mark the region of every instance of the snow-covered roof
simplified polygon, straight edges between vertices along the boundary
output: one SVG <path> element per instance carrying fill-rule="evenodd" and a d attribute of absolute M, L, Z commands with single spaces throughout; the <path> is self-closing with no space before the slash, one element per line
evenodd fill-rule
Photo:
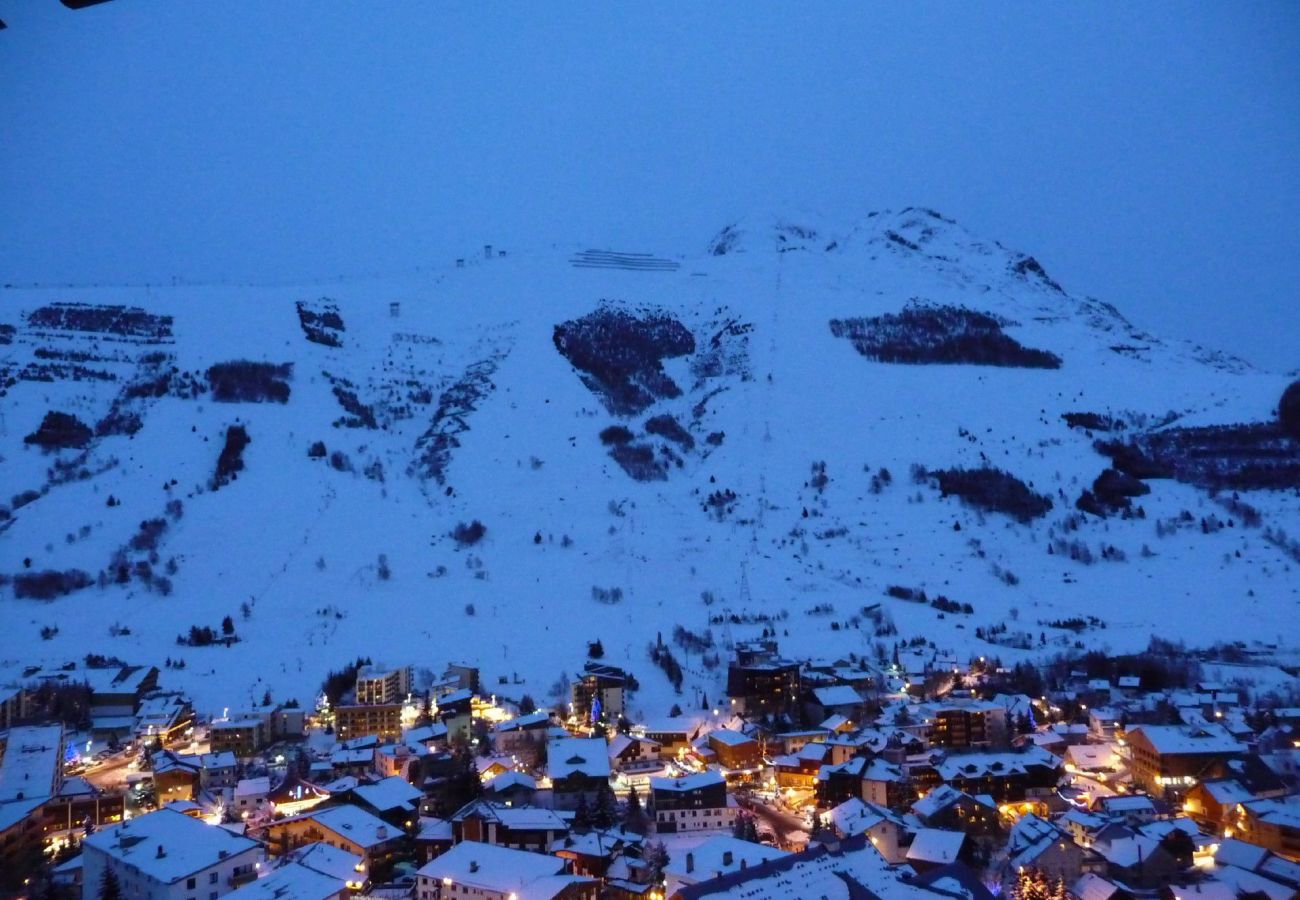
<path fill-rule="evenodd" d="M 724 777 L 720 772 L 710 770 L 676 778 L 656 777 L 649 778 L 651 790 L 670 792 L 686 792 L 726 783 Z"/>
<path fill-rule="evenodd" d="M 452 822 L 459 822 L 472 815 L 477 815 L 491 822 L 495 822 L 513 830 L 546 831 L 567 831 L 569 827 L 565 819 L 552 809 L 531 805 L 510 806 L 500 802 L 480 798 L 470 802 L 452 815 Z"/>
<path fill-rule="evenodd" d="M 1130 739 L 1139 734 L 1143 735 L 1158 753 L 1163 755 L 1228 754 L 1245 752 L 1247 748 L 1220 725 L 1214 723 L 1194 726 L 1178 725 L 1138 725 L 1130 731 Z"/>
<path fill-rule="evenodd" d="M 293 862 L 324 874 L 347 881 L 356 877 L 357 867 L 363 863 L 362 858 L 345 850 L 323 843 L 317 842 L 294 849 L 284 856 L 284 860 Z"/>
<path fill-rule="evenodd" d="M 424 793 L 399 776 L 391 776 L 375 783 L 357 786 L 353 792 L 357 797 L 373 808 L 382 812 L 399 809 L 414 809 Z"/>
<path fill-rule="evenodd" d="M 97 831 L 83 839 L 84 846 L 95 849 L 135 867 L 151 879 L 170 884 L 239 854 L 260 852 L 260 843 L 176 811 L 165 808 Z"/>
<path fill-rule="evenodd" d="M 859 705 L 863 702 L 861 697 L 855 689 L 848 685 L 833 685 L 825 687 L 815 688 L 812 693 L 818 704 L 824 707 L 833 707 Z"/>
<path fill-rule="evenodd" d="M 902 827 L 904 822 L 886 808 L 854 797 L 833 808 L 829 813 L 829 823 L 841 835 L 847 837 L 862 834 L 884 821 L 890 821 Z"/>
<path fill-rule="evenodd" d="M 550 712 L 543 710 L 539 710 L 497 724 L 493 730 L 497 732 L 508 732 L 538 727 L 546 727 L 550 721 Z"/>
<path fill-rule="evenodd" d="M 687 873 L 687 853 L 692 857 L 691 878 L 701 881 L 753 866 L 766 861 L 791 855 L 787 852 L 766 845 L 743 840 L 727 835 L 720 835 L 708 839 L 683 852 L 672 853 L 670 863 L 664 870 L 667 875 L 679 877 Z"/>
<path fill-rule="evenodd" d="M 531 883 L 543 878 L 563 874 L 566 863 L 557 857 L 471 841 L 463 841 L 419 869 L 417 875 L 437 881 L 448 879 L 454 884 L 507 894 L 524 892 Z"/>
<path fill-rule="evenodd" d="M 258 796 L 270 794 L 270 777 L 263 776 L 254 778 L 240 779 L 233 790 L 236 798 L 247 796 Z"/>
<path fill-rule="evenodd" d="M 739 746 L 756 741 L 753 737 L 736 730 L 724 728 L 711 731 L 707 735 L 710 741 L 716 740 L 719 743 L 729 746 Z"/>
<path fill-rule="evenodd" d="M 940 784 L 912 805 L 912 810 L 915 814 L 923 819 L 928 819 L 948 808 L 964 801 L 987 805 L 983 799 L 965 793 L 946 784 Z"/>
<path fill-rule="evenodd" d="M 202 754 L 198 757 L 198 761 L 201 768 L 209 770 L 213 769 L 234 768 L 237 764 L 237 760 L 233 751 L 224 751 L 220 752 L 211 752 Z"/>
<path fill-rule="evenodd" d="M 346 881 L 295 863 L 291 863 L 276 869 L 269 874 L 246 885 L 227 895 L 238 900 L 330 900 L 346 890 Z"/>
<path fill-rule="evenodd" d="M 279 820 L 276 825 L 292 821 L 313 820 L 322 827 L 332 831 L 364 849 L 369 849 L 399 837 L 401 833 L 382 820 L 356 806 L 342 805 L 311 811 L 298 816 Z"/>
<path fill-rule="evenodd" d="M 512 770 L 500 774 L 487 783 L 485 788 L 488 792 L 501 793 L 512 788 L 517 788 L 536 791 L 537 785 L 536 779 L 522 772 Z"/>
<path fill-rule="evenodd" d="M 3 757 L 0 761 L 0 803 L 51 796 L 55 788 L 55 781 L 62 763 L 63 730 L 60 725 L 48 726 L 21 726 L 10 729 Z"/>
<path fill-rule="evenodd" d="M 906 856 L 909 861 L 923 862 L 935 864 L 948 864 L 956 861 L 965 838 L 964 833 L 937 829 L 921 829 L 916 834 Z"/>
<path fill-rule="evenodd" d="M 452 824 L 450 820 L 434 817 L 426 817 L 422 816 L 419 820 L 419 826 L 417 840 L 432 841 L 441 841 L 452 842 L 454 837 Z"/>
<path fill-rule="evenodd" d="M 608 778 L 611 772 L 607 745 L 604 738 L 569 738 L 552 738 L 547 749 L 547 759 L 548 773 L 553 780 L 564 778 L 577 772 L 595 778 Z"/>

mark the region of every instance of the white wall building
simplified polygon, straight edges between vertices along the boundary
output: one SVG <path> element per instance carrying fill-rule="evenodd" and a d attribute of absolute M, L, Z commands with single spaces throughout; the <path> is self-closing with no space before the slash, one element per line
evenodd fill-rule
<path fill-rule="evenodd" d="M 104 829 L 87 837 L 83 843 L 83 900 L 98 900 L 106 871 L 111 868 L 117 877 L 124 900 L 215 900 L 256 879 L 263 854 L 260 843 L 167 808 Z"/>

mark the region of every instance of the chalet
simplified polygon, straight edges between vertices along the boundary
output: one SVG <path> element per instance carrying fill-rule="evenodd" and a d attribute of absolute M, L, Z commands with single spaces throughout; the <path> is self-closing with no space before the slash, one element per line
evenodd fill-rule
<path fill-rule="evenodd" d="M 456 842 L 471 841 L 543 853 L 548 852 L 553 843 L 565 837 L 570 831 L 567 821 L 552 810 L 538 807 L 512 806 L 484 799 L 471 801 L 450 818 L 452 835 Z"/>
<path fill-rule="evenodd" d="M 1063 774 L 1062 760 L 1039 748 L 1028 748 L 1020 752 L 993 752 L 958 754 L 944 757 L 931 766 L 939 781 L 970 794 L 988 794 L 998 803 L 1015 802 L 1044 797 L 1053 793 Z M 919 774 L 916 770 L 911 770 L 914 775 Z"/>
<path fill-rule="evenodd" d="M 533 777 L 518 771 L 508 771 L 492 779 L 484 786 L 485 794 L 488 798 L 507 805 L 520 806 L 531 804 L 536 796 L 537 782 Z"/>
<path fill-rule="evenodd" d="M 1231 828 L 1231 835 L 1264 848 L 1280 856 L 1293 861 L 1300 861 L 1300 797 L 1293 796 L 1282 799 L 1264 799 L 1239 803 L 1236 808 L 1235 822 Z"/>
<path fill-rule="evenodd" d="M 396 776 L 391 776 L 374 783 L 357 785 L 341 799 L 354 803 L 364 810 L 400 829 L 411 828 L 418 815 L 419 804 L 423 796 L 422 791 L 403 778 Z"/>
<path fill-rule="evenodd" d="M 340 805 L 313 809 L 307 813 L 274 821 L 266 826 L 266 840 L 269 851 L 279 857 L 305 845 L 320 842 L 360 857 L 373 878 L 386 871 L 404 842 L 405 836 L 402 831 L 356 806 Z"/>
<path fill-rule="evenodd" d="M 604 879 L 626 853 L 639 858 L 645 837 L 636 833 L 620 828 L 604 830 L 595 829 L 581 833 L 571 833 L 555 841 L 549 850 L 553 855 L 569 862 L 570 869 L 575 874 Z"/>
<path fill-rule="evenodd" d="M 198 756 L 178 754 L 167 749 L 154 754 L 150 759 L 152 767 L 157 803 L 162 805 L 175 800 L 193 800 L 198 794 L 202 767 Z"/>
<path fill-rule="evenodd" d="M 737 812 L 734 800 L 729 797 L 725 778 L 718 772 L 705 772 L 676 778 L 654 778 L 650 780 L 651 794 L 649 801 L 657 831 L 665 833 L 726 829 L 733 827 Z"/>
<path fill-rule="evenodd" d="M 611 773 L 608 747 L 604 738 L 566 738 L 552 738 L 547 747 L 547 766 L 552 785 L 554 804 L 557 809 L 575 810 L 583 798 L 590 807 L 594 805 L 600 793 L 609 790 L 609 781 Z"/>
<path fill-rule="evenodd" d="M 936 829 L 923 829 L 917 832 L 905 856 L 907 863 L 920 874 L 956 863 L 968 843 L 967 836 L 961 832 Z"/>
<path fill-rule="evenodd" d="M 430 750 L 418 743 L 399 743 L 395 744 L 381 744 L 374 749 L 373 763 L 374 771 L 382 778 L 399 777 L 409 782 L 417 780 L 422 768 L 422 760 L 431 754 Z"/>
<path fill-rule="evenodd" d="M 657 762 L 660 757 L 661 746 L 658 742 L 648 738 L 624 734 L 619 734 L 610 740 L 609 753 L 612 768 L 617 771 Z"/>
<path fill-rule="evenodd" d="M 1100 797 L 1093 803 L 1093 812 L 1106 817 L 1112 821 L 1122 822 L 1132 828 L 1155 821 L 1159 813 L 1155 803 L 1151 797 L 1143 794 L 1126 794 Z"/>
<path fill-rule="evenodd" d="M 250 778 L 239 780 L 233 790 L 231 808 L 234 813 L 242 818 L 256 818 L 271 811 L 270 794 L 270 778 L 264 777 Z"/>
<path fill-rule="evenodd" d="M 885 807 L 854 797 L 834 807 L 827 816 L 827 823 L 839 838 L 844 839 L 865 835 L 888 862 L 895 864 L 903 863 L 906 853 L 906 844 L 910 839 L 912 830 L 903 819 Z"/>
<path fill-rule="evenodd" d="M 742 732 L 730 729 L 716 729 L 708 733 L 707 740 L 709 749 L 713 751 L 719 764 L 725 769 L 735 773 L 752 773 L 761 766 L 762 759 L 758 740 Z"/>
<path fill-rule="evenodd" d="M 424 865 L 416 874 L 416 897 L 420 900 L 445 900 L 449 898 L 472 897 L 482 900 L 523 900 L 527 898 L 545 898 L 549 900 L 597 900 L 599 884 L 596 880 L 566 874 L 566 862 L 558 857 L 466 840 Z"/>
<path fill-rule="evenodd" d="M 1017 874 L 1027 869 L 1032 869 L 1052 879 L 1061 879 L 1067 884 L 1073 884 L 1086 871 L 1099 871 L 1105 867 L 1100 859 L 1074 842 L 1067 834 L 1055 825 L 1031 813 L 1023 816 L 1011 827 L 1005 849 L 1005 862 L 1003 872 L 1004 896 L 1013 897 Z"/>
<path fill-rule="evenodd" d="M 810 721 L 821 722 L 833 716 L 842 716 L 846 722 L 861 722 L 865 716 L 867 704 L 857 690 L 845 683 L 813 688 L 809 691 L 805 706 L 805 713 Z"/>
<path fill-rule="evenodd" d="M 830 757 L 830 749 L 826 743 L 808 743 L 798 753 L 775 757 L 772 761 L 772 765 L 776 782 L 779 787 L 788 788 L 815 789 L 819 773 Z"/>
<path fill-rule="evenodd" d="M 229 895 L 237 900 L 279 900 L 290 896 L 296 900 L 346 900 L 351 894 L 347 882 L 296 863 L 287 863 Z"/>
<path fill-rule="evenodd" d="M 414 840 L 417 862 L 422 864 L 431 860 L 451 849 L 455 842 L 452 824 L 449 820 L 435 817 L 422 816 L 419 821 Z"/>
<path fill-rule="evenodd" d="M 974 834 L 992 834 L 999 829 L 999 816 L 996 803 L 987 796 L 974 797 L 947 785 L 941 785 L 912 804 L 911 811 L 927 828 L 949 829 Z"/>
<path fill-rule="evenodd" d="M 540 761 L 541 752 L 550 734 L 552 724 L 549 712 L 539 710 L 498 724 L 492 731 L 492 742 L 495 752 L 519 757 L 527 765 L 535 765 Z"/>
<path fill-rule="evenodd" d="M 1183 811 L 1201 826 L 1215 833 L 1220 833 L 1231 824 L 1236 805 L 1259 799 L 1271 799 L 1284 796 L 1288 791 L 1286 783 L 1256 757 L 1249 757 L 1229 761 L 1229 769 L 1234 773 L 1234 777 L 1201 782 L 1194 786 L 1187 792 L 1183 806 Z"/>
<path fill-rule="evenodd" d="M 1164 796 L 1170 793 L 1182 794 L 1200 781 L 1217 779 L 1230 775 L 1226 762 L 1244 755 L 1246 748 L 1219 725 L 1209 724 L 1196 726 L 1176 725 L 1139 725 L 1125 735 L 1134 783 L 1154 796 Z"/>
<path fill-rule="evenodd" d="M 660 745 L 660 757 L 667 757 L 688 751 L 701 734 L 703 720 L 687 717 L 676 718 L 652 721 L 633 728 L 631 732 L 656 742 Z"/>

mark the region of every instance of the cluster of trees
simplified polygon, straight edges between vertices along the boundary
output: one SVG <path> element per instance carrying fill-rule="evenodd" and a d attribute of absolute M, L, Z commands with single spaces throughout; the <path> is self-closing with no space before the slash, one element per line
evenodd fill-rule
<path fill-rule="evenodd" d="M 207 369 L 206 375 L 214 400 L 221 402 L 267 402 L 286 403 L 290 395 L 288 380 L 292 374 L 292 363 L 277 364 L 244 360 L 236 360 L 215 364 Z"/>
<path fill-rule="evenodd" d="M 479 520 L 475 519 L 468 523 L 461 522 L 454 527 L 451 533 L 452 537 L 460 547 L 467 547 L 478 543 L 485 536 L 487 529 Z"/>
<path fill-rule="evenodd" d="M 655 642 L 649 649 L 649 657 L 663 672 L 673 686 L 676 693 L 681 694 L 684 675 L 681 665 L 674 656 L 670 648 L 663 642 L 662 634 L 658 634 Z"/>
<path fill-rule="evenodd" d="M 1061 367 L 1062 359 L 1051 352 L 1025 347 L 1002 331 L 1003 326 L 1013 323 L 990 314 L 953 306 L 914 304 L 897 313 L 873 317 L 830 320 L 830 329 L 834 337 L 847 338 L 857 351 L 867 358 L 882 362 L 913 364 L 962 364 L 1055 369 Z"/>
<path fill-rule="evenodd" d="M 639 317 L 624 311 L 604 306 L 586 316 L 556 325 L 553 334 L 554 347 L 582 374 L 583 381 L 612 414 L 623 416 L 638 415 L 658 400 L 681 396 L 682 391 L 663 369 L 663 360 L 693 353 L 696 345 L 693 334 L 678 321 L 663 313 L 646 313 Z"/>
<path fill-rule="evenodd" d="M 339 335 L 346 330 L 344 322 L 335 304 L 323 300 L 317 304 L 319 312 L 301 300 L 296 303 L 297 312 L 300 324 L 308 341 L 331 347 L 342 347 L 342 342 Z"/>
<path fill-rule="evenodd" d="M 929 471 L 929 475 L 935 479 L 943 496 L 956 495 L 969 505 L 981 510 L 1003 513 L 1023 523 L 1045 515 L 1053 506 L 1051 499 L 1045 495 L 1034 492 L 1028 485 L 1006 471 L 987 466 L 973 469 L 959 468 Z"/>
<path fill-rule="evenodd" d="M 46 450 L 80 448 L 89 443 L 94 435 L 93 430 L 74 415 L 56 411 L 48 411 L 44 417 L 39 427 L 23 439 L 25 443 L 39 446 Z"/>

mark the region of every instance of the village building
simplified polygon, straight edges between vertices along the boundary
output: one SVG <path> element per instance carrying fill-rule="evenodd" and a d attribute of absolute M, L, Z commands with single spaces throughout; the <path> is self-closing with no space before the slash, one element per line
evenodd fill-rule
<path fill-rule="evenodd" d="M 96 900 L 107 870 L 113 870 L 125 900 L 184 900 L 223 896 L 256 879 L 263 850 L 258 842 L 167 808 L 108 827 L 87 836 L 82 844 L 84 898 Z"/>
<path fill-rule="evenodd" d="M 650 778 L 651 793 L 649 801 L 657 831 L 667 833 L 729 829 L 733 826 L 737 813 L 735 802 L 729 795 L 726 782 L 721 773 L 709 771 L 677 778 Z"/>

